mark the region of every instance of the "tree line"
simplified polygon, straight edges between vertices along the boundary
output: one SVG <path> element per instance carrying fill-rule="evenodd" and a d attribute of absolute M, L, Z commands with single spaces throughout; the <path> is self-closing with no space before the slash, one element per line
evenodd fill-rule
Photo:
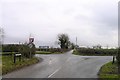
<path fill-rule="evenodd" d="M 102 55 L 111 56 L 109 55 L 113 56 L 117 55 L 118 49 L 100 49 L 86 48 L 78 48 L 76 51 L 78 52 L 74 54 L 81 55 Z"/>

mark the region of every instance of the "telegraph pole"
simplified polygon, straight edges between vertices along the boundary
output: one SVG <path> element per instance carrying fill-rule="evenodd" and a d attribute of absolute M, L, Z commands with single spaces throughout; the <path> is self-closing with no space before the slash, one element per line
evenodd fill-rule
<path fill-rule="evenodd" d="M 109 46 L 107 44 L 106 48 L 107 46 L 107 50 Z"/>
<path fill-rule="evenodd" d="M 77 47 L 77 36 L 76 38 L 76 49 Z"/>
<path fill-rule="evenodd" d="M 77 44 L 77 36 L 76 38 L 76 46 Z"/>

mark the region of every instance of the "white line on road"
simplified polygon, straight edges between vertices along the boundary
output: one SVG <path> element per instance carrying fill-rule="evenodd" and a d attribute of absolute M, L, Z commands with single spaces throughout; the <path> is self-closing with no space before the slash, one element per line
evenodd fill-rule
<path fill-rule="evenodd" d="M 50 75 L 47 77 L 50 78 L 51 77 L 61 69 L 63 65 L 61 67 L 56 70 Z M 64 64 L 70 60 L 70 58 L 68 58 Z"/>
<path fill-rule="evenodd" d="M 71 59 L 69 58 L 68 58 L 65 63 L 69 61 Z"/>
<path fill-rule="evenodd" d="M 60 69 L 55 70 L 52 74 L 48 76 L 48 78 L 52 77 L 55 73 L 59 71 L 62 67 L 58 68 Z"/>

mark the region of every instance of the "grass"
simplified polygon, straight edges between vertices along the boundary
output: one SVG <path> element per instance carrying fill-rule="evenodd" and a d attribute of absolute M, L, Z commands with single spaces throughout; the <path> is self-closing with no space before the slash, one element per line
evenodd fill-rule
<path fill-rule="evenodd" d="M 22 68 L 26 66 L 30 66 L 29 65 L 37 63 L 39 60 L 35 57 L 34 57 L 30 59 L 24 59 L 23 61 L 23 58 L 20 62 L 17 57 L 16 63 L 13 63 L 13 57 L 11 56 L 2 56 L 2 73 L 3 75 L 15 70 Z"/>
<path fill-rule="evenodd" d="M 112 64 L 112 62 L 110 62 L 102 66 L 99 72 L 99 78 L 104 78 L 102 79 L 106 80 L 106 78 L 109 78 L 109 80 L 113 80 L 114 79 L 115 80 L 115 78 L 118 78 L 118 68 L 117 63 Z M 113 79 L 110 79 L 111 78 Z"/>
<path fill-rule="evenodd" d="M 55 52 L 43 51 L 36 51 L 36 54 L 61 54 L 61 52 Z"/>
<path fill-rule="evenodd" d="M 44 51 L 36 51 L 36 54 L 52 54 L 52 52 Z"/>

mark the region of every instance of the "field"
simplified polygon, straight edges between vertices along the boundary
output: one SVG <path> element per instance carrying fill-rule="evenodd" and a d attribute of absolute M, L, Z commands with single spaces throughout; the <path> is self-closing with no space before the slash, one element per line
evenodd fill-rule
<path fill-rule="evenodd" d="M 55 52 L 43 51 L 36 51 L 36 54 L 59 54 L 63 52 Z"/>

